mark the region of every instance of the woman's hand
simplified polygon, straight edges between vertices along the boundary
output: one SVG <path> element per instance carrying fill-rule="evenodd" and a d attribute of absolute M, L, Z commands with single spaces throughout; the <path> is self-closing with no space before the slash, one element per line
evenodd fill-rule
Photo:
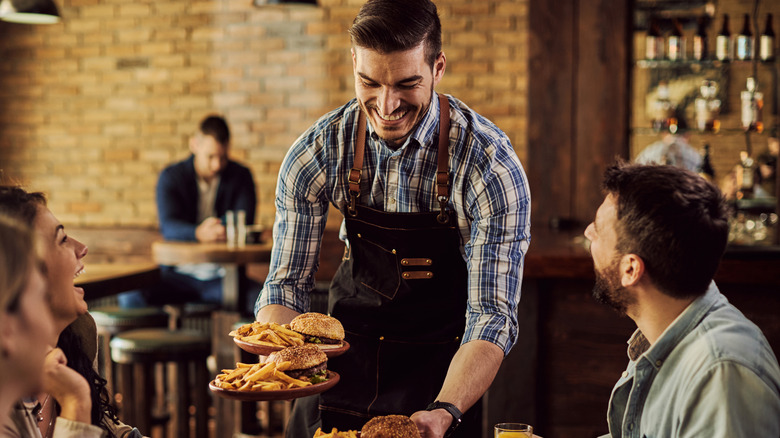
<path fill-rule="evenodd" d="M 43 390 L 54 398 L 61 405 L 61 417 L 71 420 L 91 424 L 91 400 L 89 384 L 86 379 L 77 372 L 67 366 L 67 359 L 61 349 L 55 348 L 45 357 L 43 377 Z"/>

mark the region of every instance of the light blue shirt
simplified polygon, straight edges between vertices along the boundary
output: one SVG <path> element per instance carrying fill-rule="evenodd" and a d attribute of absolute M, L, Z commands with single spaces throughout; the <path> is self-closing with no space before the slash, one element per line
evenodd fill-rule
<path fill-rule="evenodd" d="M 519 303 L 524 259 L 530 240 L 530 194 L 524 170 L 507 137 L 499 128 L 454 97 L 448 96 L 450 106 L 449 153 L 450 193 L 449 208 L 456 213 L 460 237 L 461 251 L 469 271 L 466 330 L 462 339 L 463 343 L 476 339 L 490 341 L 508 353 L 517 338 L 517 307 Z M 309 296 L 317 269 L 320 244 L 329 206 L 333 205 L 343 211 L 349 201 L 348 177 L 353 161 L 354 144 L 360 107 L 355 99 L 325 115 L 300 137 L 288 152 L 280 169 L 276 195 L 276 217 L 273 232 L 274 240 L 268 277 L 254 311 L 270 304 L 280 304 L 301 312 L 309 310 Z M 369 123 L 359 203 L 382 211 L 405 213 L 439 211 L 436 193 L 437 147 L 439 128 L 439 100 L 433 98 L 427 112 L 405 143 L 398 149 L 391 149 L 378 137 Z"/>
<path fill-rule="evenodd" d="M 629 365 L 613 390 L 607 414 L 610 433 L 613 438 L 705 437 L 710 438 L 726 437 L 775 438 L 780 436 L 780 369 L 777 360 L 761 330 L 750 321 L 721 294 L 713 281 L 704 296 L 697 298 L 665 331 L 652 347 L 638 329 L 629 341 Z"/>

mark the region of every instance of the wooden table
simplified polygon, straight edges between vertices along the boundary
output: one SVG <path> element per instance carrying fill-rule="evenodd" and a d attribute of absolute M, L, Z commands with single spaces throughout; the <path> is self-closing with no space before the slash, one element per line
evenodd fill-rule
<path fill-rule="evenodd" d="M 93 300 L 117 294 L 126 291 L 149 286 L 160 280 L 160 270 L 158 264 L 151 263 L 118 263 L 94 264 L 86 263 L 84 272 L 73 281 L 75 285 L 84 288 L 86 300 Z"/>
<path fill-rule="evenodd" d="M 172 241 L 157 241 L 152 244 L 152 254 L 155 262 L 161 265 L 174 265 L 200 263 L 214 263 L 219 264 L 226 270 L 223 278 L 222 305 L 223 310 L 234 311 L 238 309 L 239 293 L 239 267 L 252 263 L 269 262 L 270 258 L 272 245 L 270 241 L 266 243 L 256 244 L 248 244 L 243 247 L 230 248 L 224 243 L 207 243 Z"/>

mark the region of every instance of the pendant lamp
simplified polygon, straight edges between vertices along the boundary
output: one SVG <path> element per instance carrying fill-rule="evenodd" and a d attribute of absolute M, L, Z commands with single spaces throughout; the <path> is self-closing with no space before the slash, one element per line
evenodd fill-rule
<path fill-rule="evenodd" d="M 0 20 L 11 22 L 29 24 L 52 24 L 60 21 L 58 9 L 53 0 L 0 0 Z"/>

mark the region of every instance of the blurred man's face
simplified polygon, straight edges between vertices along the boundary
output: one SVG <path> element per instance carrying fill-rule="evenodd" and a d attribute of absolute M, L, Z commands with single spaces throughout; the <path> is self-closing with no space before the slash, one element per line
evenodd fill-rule
<path fill-rule="evenodd" d="M 440 81 L 444 73 L 446 61 L 443 53 L 439 54 L 433 68 L 426 62 L 424 43 L 410 50 L 385 54 L 366 48 L 354 47 L 352 53 L 356 95 L 359 103 L 367 118 L 379 137 L 386 141 L 392 147 L 403 143 L 426 113 L 431 102 L 434 88 Z"/>
<path fill-rule="evenodd" d="M 190 140 L 190 149 L 194 156 L 194 164 L 195 170 L 199 177 L 208 182 L 210 182 L 226 167 L 228 160 L 227 152 L 229 146 L 220 144 L 213 136 L 198 133 Z"/>

